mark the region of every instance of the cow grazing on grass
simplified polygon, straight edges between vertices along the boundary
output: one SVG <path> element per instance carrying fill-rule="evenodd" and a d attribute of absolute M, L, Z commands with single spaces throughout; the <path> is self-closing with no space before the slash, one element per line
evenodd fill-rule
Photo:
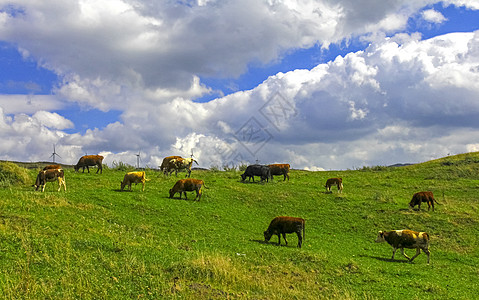
<path fill-rule="evenodd" d="M 273 175 L 284 175 L 284 182 L 286 179 L 287 178 L 289 182 L 289 175 L 290 165 L 288 164 L 271 164 L 267 166 L 270 168 L 271 172 L 271 178 L 273 181 Z"/>
<path fill-rule="evenodd" d="M 264 237 L 266 242 L 268 242 L 272 236 L 274 234 L 278 235 L 278 245 L 282 244 L 281 243 L 281 234 L 285 241 L 286 245 L 288 245 L 286 238 L 286 233 L 296 233 L 298 237 L 298 247 L 301 248 L 302 242 L 305 235 L 305 220 L 301 218 L 292 217 L 284 216 L 280 216 L 274 218 L 271 222 L 268 228 L 264 233 Z"/>
<path fill-rule="evenodd" d="M 177 176 L 178 171 L 180 171 L 184 169 L 187 173 L 185 177 L 190 177 L 191 173 L 191 169 L 194 161 L 198 166 L 198 162 L 195 159 L 191 158 L 177 158 L 170 160 L 170 161 L 167 168 L 168 168 L 169 172 L 175 171 L 175 176 Z"/>
<path fill-rule="evenodd" d="M 144 171 L 138 171 L 134 172 L 129 172 L 125 175 L 123 180 L 121 183 L 121 190 L 122 192 L 127 184 L 130 191 L 132 191 L 131 187 L 132 183 L 139 184 L 137 183 L 142 183 L 142 191 L 144 191 L 145 187 L 145 181 L 147 181 L 150 179 L 146 179 L 146 175 Z"/>
<path fill-rule="evenodd" d="M 425 201 L 428 205 L 428 212 L 430 209 L 432 205 L 432 209 L 434 212 L 434 203 L 435 201 L 438 205 L 439 204 L 435 199 L 432 192 L 428 191 L 424 191 L 426 192 L 418 192 L 413 195 L 412 199 L 409 204 L 409 207 L 413 210 L 414 206 L 418 205 L 418 210 L 422 209 L 421 208 L 421 203 Z"/>
<path fill-rule="evenodd" d="M 160 170 L 166 175 L 168 175 L 170 172 L 170 161 L 174 159 L 183 158 L 180 156 L 169 156 L 164 158 L 160 167 Z"/>
<path fill-rule="evenodd" d="M 200 180 L 192 178 L 188 178 L 186 179 L 182 179 L 177 181 L 173 187 L 173 188 L 169 190 L 169 197 L 172 198 L 176 193 L 180 193 L 180 200 L 183 192 L 185 196 L 186 201 L 187 200 L 187 196 L 186 192 L 196 191 L 196 195 L 195 200 L 196 200 L 200 201 L 202 193 L 202 189 L 203 185 L 206 189 L 207 188 L 203 180 Z"/>
<path fill-rule="evenodd" d="M 330 178 L 328 179 L 327 180 L 325 186 L 327 192 L 331 192 L 331 187 L 335 185 L 337 186 L 338 192 L 340 192 L 341 193 L 343 189 L 342 178 Z"/>
<path fill-rule="evenodd" d="M 271 170 L 268 166 L 256 164 L 252 165 L 250 165 L 246 168 L 245 172 L 241 175 L 242 181 L 245 181 L 246 177 L 249 177 L 249 182 L 251 179 L 252 178 L 254 183 L 254 176 L 260 176 L 262 181 L 266 180 L 268 183 L 270 176 L 271 178 Z"/>
<path fill-rule="evenodd" d="M 102 173 L 102 161 L 104 157 L 100 155 L 87 155 L 81 157 L 78 162 L 74 167 L 75 171 L 77 171 L 81 168 L 83 168 L 83 174 L 86 166 L 88 173 L 90 173 L 89 170 L 89 166 L 96 166 L 98 167 L 97 174 L 100 170 L 100 173 Z"/>
<path fill-rule="evenodd" d="M 43 170 L 54 169 L 61 169 L 63 168 L 59 165 L 46 165 L 43 169 Z"/>
<path fill-rule="evenodd" d="M 375 241 L 378 243 L 386 241 L 390 245 L 393 247 L 393 252 L 391 260 L 394 260 L 394 256 L 397 249 L 399 248 L 404 256 L 411 262 L 420 254 L 421 248 L 427 256 L 427 263 L 429 264 L 430 260 L 429 241 L 429 235 L 425 232 L 418 232 L 410 230 L 393 230 L 391 231 L 380 231 Z M 416 249 L 416 254 L 410 259 L 404 252 L 404 248 L 412 249 Z"/>
<path fill-rule="evenodd" d="M 58 191 L 60 191 L 62 186 L 63 185 L 65 192 L 66 190 L 66 185 L 64 175 L 64 171 L 61 169 L 49 169 L 45 170 L 42 170 L 38 173 L 35 184 L 34 184 L 36 192 L 41 186 L 42 188 L 42 192 L 44 192 L 45 188 L 47 182 L 51 182 L 58 181 L 59 186 Z"/>

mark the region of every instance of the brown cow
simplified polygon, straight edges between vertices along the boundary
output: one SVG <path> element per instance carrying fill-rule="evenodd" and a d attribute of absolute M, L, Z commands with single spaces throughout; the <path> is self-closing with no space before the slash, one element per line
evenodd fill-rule
<path fill-rule="evenodd" d="M 61 169 L 63 168 L 59 165 L 48 165 L 44 167 L 43 170 L 54 169 Z"/>
<path fill-rule="evenodd" d="M 425 232 L 418 232 L 410 230 L 393 230 L 391 231 L 380 231 L 375 241 L 378 243 L 386 241 L 390 245 L 393 247 L 393 252 L 391 260 L 394 260 L 394 256 L 397 249 L 399 248 L 404 256 L 411 262 L 420 254 L 421 248 L 427 256 L 427 263 L 429 264 L 430 260 L 429 241 L 429 235 Z M 404 248 L 412 249 L 416 249 L 416 254 L 410 259 L 404 252 Z"/>
<path fill-rule="evenodd" d="M 267 166 L 271 169 L 271 178 L 273 181 L 273 175 L 284 175 L 284 182 L 286 179 L 287 178 L 289 182 L 289 175 L 290 165 L 288 164 L 271 164 Z"/>
<path fill-rule="evenodd" d="M 51 182 L 58 181 L 59 186 L 58 191 L 62 190 L 61 189 L 62 184 L 66 192 L 66 185 L 64 175 L 64 171 L 61 169 L 48 169 L 46 170 L 42 170 L 38 173 L 35 184 L 34 184 L 36 192 L 41 186 L 42 188 L 42 192 L 44 192 L 46 184 L 46 182 Z"/>
<path fill-rule="evenodd" d="M 200 201 L 202 193 L 202 189 L 203 185 L 206 189 L 207 188 L 203 180 L 200 180 L 192 178 L 188 178 L 186 179 L 182 179 L 177 181 L 173 187 L 173 188 L 169 190 L 170 199 L 171 197 L 172 199 L 174 195 L 179 192 L 180 194 L 180 200 L 183 192 L 185 195 L 185 199 L 187 199 L 187 195 L 186 192 L 189 191 L 196 191 L 196 195 L 195 200 L 198 199 L 198 201 Z"/>
<path fill-rule="evenodd" d="M 83 173 L 84 173 L 85 166 L 86 167 L 89 174 L 89 166 L 98 166 L 97 174 L 100 170 L 100 173 L 102 173 L 102 161 L 104 157 L 100 155 L 87 155 L 81 157 L 78 162 L 74 167 L 75 171 L 79 171 L 79 168 L 83 168 Z"/>
<path fill-rule="evenodd" d="M 171 171 L 170 166 L 171 166 L 170 163 L 171 160 L 176 159 L 183 158 L 180 156 L 169 156 L 164 158 L 160 167 L 160 169 L 165 175 L 169 175 Z"/>
<path fill-rule="evenodd" d="M 329 178 L 331 179 L 327 179 L 325 186 L 327 192 L 331 192 L 331 187 L 335 185 L 337 186 L 339 192 L 341 193 L 343 189 L 342 178 Z"/>
<path fill-rule="evenodd" d="M 286 233 L 296 233 L 298 237 L 298 247 L 301 248 L 302 242 L 305 235 L 305 220 L 301 218 L 292 217 L 284 216 L 280 216 L 274 218 L 271 222 L 268 228 L 264 233 L 264 237 L 266 242 L 268 242 L 272 236 L 274 234 L 278 235 L 278 245 L 282 244 L 281 243 L 281 234 L 285 241 L 286 245 L 288 245 L 286 238 Z"/>
<path fill-rule="evenodd" d="M 435 199 L 432 192 L 428 191 L 423 191 L 425 192 L 418 192 L 413 195 L 412 199 L 409 204 L 409 207 L 413 210 L 414 206 L 418 205 L 418 210 L 422 209 L 421 208 L 421 203 L 425 201 L 428 205 L 428 212 L 430 209 L 432 205 L 432 209 L 434 212 L 434 203 L 435 201 L 438 205 L 439 204 Z"/>
<path fill-rule="evenodd" d="M 145 181 L 147 181 L 150 179 L 146 179 L 146 175 L 144 171 L 138 171 L 134 172 L 129 172 L 125 175 L 123 180 L 121 183 L 121 191 L 123 191 L 126 185 L 128 185 L 131 192 L 131 187 L 132 183 L 139 184 L 137 183 L 142 183 L 143 187 L 142 186 L 142 191 L 144 191 L 145 187 Z"/>

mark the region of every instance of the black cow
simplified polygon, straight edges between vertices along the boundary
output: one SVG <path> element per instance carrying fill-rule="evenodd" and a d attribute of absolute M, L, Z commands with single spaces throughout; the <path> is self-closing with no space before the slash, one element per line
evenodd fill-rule
<path fill-rule="evenodd" d="M 254 176 L 260 176 L 262 181 L 267 180 L 265 181 L 269 182 L 269 178 L 271 178 L 271 170 L 268 166 L 256 164 L 252 165 L 250 165 L 246 168 L 245 172 L 241 175 L 242 181 L 245 181 L 246 177 L 249 177 L 249 182 L 253 177 L 253 183 L 254 181 Z"/>

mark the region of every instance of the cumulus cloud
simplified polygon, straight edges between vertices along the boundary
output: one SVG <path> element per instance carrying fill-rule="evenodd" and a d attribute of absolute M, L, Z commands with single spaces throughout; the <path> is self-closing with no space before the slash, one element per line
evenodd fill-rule
<path fill-rule="evenodd" d="M 325 46 L 358 35 L 376 32 L 392 32 L 404 28 L 410 16 L 426 5 L 438 1 L 382 0 L 362 2 L 347 0 L 333 2 L 308 0 L 294 1 L 175 1 L 83 0 L 56 1 L 0 2 L 0 39 L 18 46 L 24 57 L 36 60 L 40 66 L 52 70 L 62 78 L 62 83 L 54 90 L 58 95 L 87 107 L 93 107 L 101 110 L 120 109 L 134 97 L 136 101 L 165 102 L 178 97 L 188 99 L 213 92 L 198 81 L 198 77 L 234 77 L 244 73 L 250 63 L 266 64 L 280 59 L 290 49 L 307 48 L 317 44 Z M 457 5 L 470 5 L 466 2 Z"/>

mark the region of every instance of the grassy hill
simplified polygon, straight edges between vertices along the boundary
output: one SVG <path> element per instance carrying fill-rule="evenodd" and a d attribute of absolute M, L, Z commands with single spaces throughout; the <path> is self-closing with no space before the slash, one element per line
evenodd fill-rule
<path fill-rule="evenodd" d="M 192 177 L 203 179 L 207 186 L 200 202 L 193 202 L 194 194 L 189 192 L 188 200 L 168 199 L 168 191 L 179 178 L 164 176 L 152 170 L 146 170 L 148 180 L 145 191 L 141 193 L 141 185 L 134 186 L 132 192 L 119 192 L 120 182 L 126 172 L 106 168 L 102 174 L 75 173 L 72 169 L 65 169 L 67 192 L 57 192 L 57 183 L 48 183 L 44 193 L 34 192 L 32 186 L 37 170 L 26 170 L 32 182 L 0 188 L 0 292 L 7 299 L 123 299 L 127 298 L 154 299 L 172 298 L 201 299 L 243 298 L 248 299 L 316 299 L 327 298 L 350 299 L 474 299 L 479 293 L 479 188 L 479 153 L 471 153 L 409 166 L 396 168 L 379 167 L 358 170 L 314 172 L 292 170 L 290 182 L 283 182 L 279 175 L 272 183 L 240 183 L 240 172 L 192 171 Z M 398 252 L 394 261 L 390 260 L 392 249 L 389 245 L 374 243 L 378 230 L 409 229 L 428 232 L 431 237 L 431 264 L 426 265 L 426 257 L 423 253 L 411 264 Z M 296 248 L 297 239 L 294 234 L 288 235 L 289 246 L 276 246 L 276 236 L 268 243 L 263 243 L 263 233 L 272 219 L 279 214 L 306 218 L 306 234 L 302 249 Z M 407 210 L 413 192 L 431 189 L 440 203 L 434 212 Z M 343 177 L 344 193 L 324 193 L 324 183 L 328 177 Z M 405 250 L 410 255 L 415 250 Z"/>

